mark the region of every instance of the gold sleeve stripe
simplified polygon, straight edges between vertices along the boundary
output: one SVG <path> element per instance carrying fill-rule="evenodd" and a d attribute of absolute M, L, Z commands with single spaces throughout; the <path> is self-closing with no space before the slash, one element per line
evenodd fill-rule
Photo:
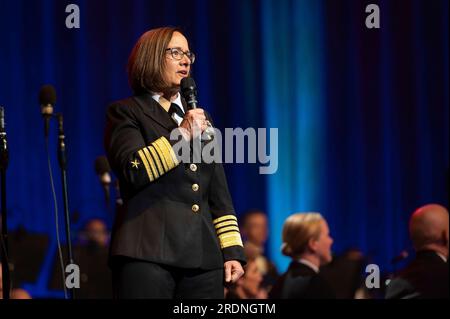
<path fill-rule="evenodd" d="M 161 146 L 159 139 L 151 143 L 152 147 L 153 146 L 160 158 L 165 171 L 166 172 L 168 172 L 171 168 L 171 164 L 165 151 Z"/>
<path fill-rule="evenodd" d="M 144 154 L 146 155 L 147 159 L 150 164 L 152 170 L 154 174 L 156 180 L 159 176 L 159 175 L 155 165 L 154 161 L 147 148 L 146 146 L 143 150 Z"/>
<path fill-rule="evenodd" d="M 143 151 L 141 150 L 139 150 L 138 153 L 140 157 L 142 162 L 143 162 L 147 173 L 150 181 L 152 181 L 154 180 L 153 175 L 150 168 L 149 164 L 145 155 Z"/>
<path fill-rule="evenodd" d="M 153 142 L 148 146 L 143 148 L 137 152 L 140 158 L 144 165 L 148 176 L 150 181 L 152 181 L 158 178 L 172 169 L 178 165 L 179 163 L 175 154 L 169 142 L 165 137 L 161 137 Z"/>
<path fill-rule="evenodd" d="M 236 216 L 232 215 L 227 215 L 223 216 L 213 220 L 213 223 L 216 224 L 222 221 L 229 219 L 233 219 L 237 221 L 237 220 Z"/>
<path fill-rule="evenodd" d="M 167 164 L 167 170 L 169 170 L 175 167 L 173 160 L 170 155 L 169 151 L 164 143 L 161 139 L 157 139 L 153 144 L 159 148 L 159 149 L 162 153 Z"/>
<path fill-rule="evenodd" d="M 239 232 L 239 228 L 236 226 L 227 226 L 229 227 L 225 227 L 217 230 L 217 235 L 218 235 L 225 232 L 230 231 L 235 231 Z"/>
<path fill-rule="evenodd" d="M 147 149 L 149 149 L 150 152 L 158 168 L 160 176 L 161 175 L 165 174 L 164 173 L 163 167 L 162 167 L 160 158 L 158 156 L 155 150 L 152 146 L 148 146 Z"/>
<path fill-rule="evenodd" d="M 223 234 L 218 236 L 220 242 L 221 248 L 224 248 L 232 246 L 242 246 L 243 248 L 242 240 L 240 234 L 237 232 L 231 232 L 233 233 L 229 233 Z"/>
<path fill-rule="evenodd" d="M 223 240 L 227 240 L 231 238 L 239 238 L 240 240 L 240 234 L 237 232 L 229 232 L 231 233 L 226 233 L 219 235 L 218 236 L 221 241 Z"/>
<path fill-rule="evenodd" d="M 171 145 L 168 140 L 164 137 L 160 138 L 169 150 L 169 152 L 171 156 L 175 166 L 177 166 L 179 163 L 176 155 Z"/>
<path fill-rule="evenodd" d="M 222 249 L 233 246 L 239 246 L 243 247 L 242 242 L 243 241 L 230 241 L 228 242 L 224 242 L 222 243 L 221 241 L 221 249 Z"/>
<path fill-rule="evenodd" d="M 216 230 L 222 227 L 231 225 L 235 226 L 239 226 L 238 225 L 237 221 L 231 220 L 230 221 L 226 221 L 215 225 L 215 228 Z"/>
<path fill-rule="evenodd" d="M 159 156 L 161 160 L 161 162 L 164 168 L 164 172 L 170 171 L 167 163 L 165 154 L 164 153 L 160 148 L 158 144 L 158 143 L 153 142 L 152 145 Z"/>
<path fill-rule="evenodd" d="M 160 138 L 158 141 L 160 145 L 165 151 L 167 155 L 173 166 L 174 167 L 178 165 L 178 161 L 172 148 L 172 147 L 165 137 Z"/>
<path fill-rule="evenodd" d="M 179 163 L 177 158 L 175 152 L 174 152 L 172 147 L 168 140 L 164 137 L 164 136 L 159 139 L 165 144 L 167 149 L 168 149 L 173 161 L 175 167 L 176 166 L 179 164 Z"/>

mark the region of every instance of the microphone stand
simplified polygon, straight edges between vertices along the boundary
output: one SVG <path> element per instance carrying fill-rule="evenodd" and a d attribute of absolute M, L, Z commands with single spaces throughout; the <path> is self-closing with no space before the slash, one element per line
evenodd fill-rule
<path fill-rule="evenodd" d="M 66 175 L 67 167 L 66 155 L 65 142 L 65 137 L 63 127 L 63 117 L 62 113 L 57 115 L 58 121 L 58 159 L 61 170 L 62 178 L 62 185 L 64 206 L 65 218 L 66 238 L 67 242 L 68 254 L 68 258 L 69 264 L 74 264 L 71 242 L 70 225 L 70 218 L 68 204 L 67 178 L 67 173 Z M 69 299 L 74 299 L 74 292 L 73 288 L 68 288 L 69 295 Z"/>
<path fill-rule="evenodd" d="M 6 172 L 9 160 L 9 154 L 7 144 L 7 140 L 6 133 L 4 129 L 4 111 L 3 107 L 0 107 L 1 118 L 0 133 L 0 171 L 1 187 L 1 211 L 2 215 L 1 232 L 1 236 L 0 240 L 1 244 L 1 255 L 2 275 L 3 299 L 10 299 L 10 274 L 8 252 L 8 239 L 7 222 L 6 199 Z"/>

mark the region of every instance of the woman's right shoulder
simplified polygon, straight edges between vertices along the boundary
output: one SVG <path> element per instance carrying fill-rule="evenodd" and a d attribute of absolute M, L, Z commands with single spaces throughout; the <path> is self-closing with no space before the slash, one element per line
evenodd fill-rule
<path fill-rule="evenodd" d="M 109 103 L 107 110 L 107 114 L 110 116 L 114 116 L 115 115 L 120 116 L 135 117 L 139 117 L 141 109 L 138 103 L 135 98 L 136 97 L 129 97 L 127 98 L 126 98 Z"/>
<path fill-rule="evenodd" d="M 134 97 L 132 96 L 126 98 L 110 102 L 108 105 L 108 109 L 112 109 L 129 108 L 134 108 L 137 106 L 137 102 L 136 102 Z"/>

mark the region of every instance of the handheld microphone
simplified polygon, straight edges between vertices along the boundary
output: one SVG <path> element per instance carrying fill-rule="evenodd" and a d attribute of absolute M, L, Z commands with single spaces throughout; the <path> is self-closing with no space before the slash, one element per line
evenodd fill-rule
<path fill-rule="evenodd" d="M 180 90 L 183 97 L 185 99 L 189 109 L 193 109 L 197 108 L 198 104 L 197 97 L 197 90 L 196 85 L 194 79 L 190 77 L 186 77 L 181 80 L 180 85 Z M 206 134 L 204 136 L 206 140 L 211 140 L 214 136 L 214 130 L 210 122 L 206 120 L 207 127 L 205 131 Z"/>
<path fill-rule="evenodd" d="M 41 106 L 41 113 L 44 119 L 44 133 L 46 138 L 48 137 L 49 125 L 50 120 L 53 114 L 53 106 L 56 102 L 56 92 L 53 86 L 51 85 L 45 85 L 41 87 L 39 94 L 39 102 Z"/>
<path fill-rule="evenodd" d="M 181 80 L 180 85 L 181 94 L 186 101 L 188 105 L 189 109 L 193 109 L 197 108 L 198 101 L 197 100 L 197 90 L 196 85 L 194 79 L 190 77 L 186 77 Z"/>

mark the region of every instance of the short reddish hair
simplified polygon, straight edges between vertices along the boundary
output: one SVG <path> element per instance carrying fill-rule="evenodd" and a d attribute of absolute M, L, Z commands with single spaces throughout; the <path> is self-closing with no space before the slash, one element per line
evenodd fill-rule
<path fill-rule="evenodd" d="M 167 47 L 175 31 L 182 33 L 178 28 L 172 27 L 162 27 L 147 31 L 138 40 L 133 48 L 129 57 L 127 68 L 129 84 L 135 94 L 152 91 L 153 92 L 160 92 L 169 85 L 164 81 L 163 73 L 165 66 L 165 56 Z"/>

